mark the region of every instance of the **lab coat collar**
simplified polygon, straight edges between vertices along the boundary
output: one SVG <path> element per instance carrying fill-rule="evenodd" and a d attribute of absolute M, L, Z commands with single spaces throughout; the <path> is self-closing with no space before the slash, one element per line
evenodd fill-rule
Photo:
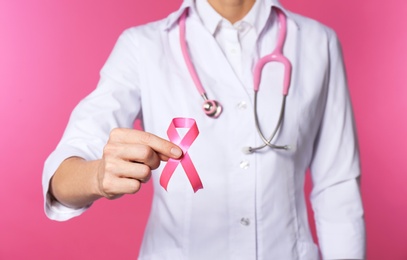
<path fill-rule="evenodd" d="M 195 7 L 198 13 L 201 20 L 204 25 L 212 35 L 214 35 L 219 25 L 224 18 L 212 8 L 210 4 L 205 0 L 195 0 Z"/>
<path fill-rule="evenodd" d="M 231 23 L 224 18 L 211 7 L 207 0 L 195 0 L 195 5 L 198 12 L 201 20 L 210 33 L 214 36 L 221 23 L 225 22 L 229 25 Z M 257 34 L 262 30 L 267 21 L 269 17 L 270 13 L 266 11 L 268 9 L 263 5 L 264 1 L 256 1 L 252 8 L 249 12 L 242 20 L 237 23 L 244 22 L 254 28 Z"/>
<path fill-rule="evenodd" d="M 166 23 L 163 24 L 163 30 L 169 30 L 175 25 L 185 9 L 189 8 L 191 13 L 196 13 L 195 4 L 195 0 L 184 0 L 182 4 L 178 10 L 170 14 L 167 19 Z M 273 6 L 278 8 L 285 13 L 289 20 L 295 21 L 294 22 L 298 29 L 300 29 L 299 23 L 293 15 L 288 11 L 280 4 L 279 0 L 256 0 L 258 1 L 262 1 L 265 6 L 269 9 L 270 11 Z"/>

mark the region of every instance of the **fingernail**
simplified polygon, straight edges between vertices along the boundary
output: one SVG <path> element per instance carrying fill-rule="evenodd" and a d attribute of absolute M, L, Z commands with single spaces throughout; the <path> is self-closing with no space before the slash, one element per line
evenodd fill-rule
<path fill-rule="evenodd" d="M 177 158 L 181 156 L 182 154 L 182 150 L 178 148 L 171 148 L 171 154 L 177 157 Z"/>

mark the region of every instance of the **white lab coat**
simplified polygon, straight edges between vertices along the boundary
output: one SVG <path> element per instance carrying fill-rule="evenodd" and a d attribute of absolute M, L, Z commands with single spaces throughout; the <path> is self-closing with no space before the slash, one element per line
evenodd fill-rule
<path fill-rule="evenodd" d="M 52 219 L 65 220 L 81 214 L 85 209 L 69 209 L 51 199 L 47 192 L 50 178 L 60 163 L 67 157 L 80 156 L 89 160 L 100 158 L 111 129 L 117 127 L 132 127 L 135 119 L 142 117 L 145 130 L 166 138 L 166 130 L 174 117 L 187 117 L 196 119 L 200 134 L 188 151 L 205 188 L 194 193 L 182 167 L 178 167 L 169 183 L 167 192 L 158 183 L 165 162 L 153 173 L 154 199 L 139 258 L 148 259 L 318 259 L 318 247 L 313 243 L 309 228 L 303 189 L 305 172 L 311 168 L 314 187 L 311 195 L 322 256 L 327 259 L 353 258 L 363 259 L 365 251 L 363 211 L 358 180 L 360 173 L 356 136 L 340 47 L 335 34 L 332 30 L 310 19 L 285 11 L 288 16 L 288 34 L 283 51 L 293 65 L 291 87 L 287 100 L 284 122 L 274 142 L 293 147 L 288 151 L 267 149 L 251 154 L 242 153 L 242 147 L 262 145 L 262 141 L 256 131 L 254 122 L 252 85 L 241 83 L 214 39 L 207 31 L 194 11 L 192 0 L 185 0 L 181 8 L 164 20 L 129 29 L 122 34 L 102 71 L 99 86 L 75 108 L 61 142 L 45 163 L 43 182 L 46 214 Z M 265 133 L 271 133 L 277 121 L 281 103 L 282 69 L 275 65 L 267 65 L 261 81 L 258 109 L 261 126 Z M 201 110 L 202 99 L 195 88 L 182 57 L 179 42 L 179 33 L 176 21 L 185 7 L 192 7 L 187 22 L 187 41 L 193 62 L 208 95 L 222 103 L 224 111 L 219 119 L 208 118 Z M 258 40 L 257 52 L 253 53 L 253 61 L 269 53 L 275 44 L 277 28 L 276 22 L 269 22 Z M 277 1 L 265 0 L 261 3 L 269 9 L 274 4 L 283 9 Z"/>

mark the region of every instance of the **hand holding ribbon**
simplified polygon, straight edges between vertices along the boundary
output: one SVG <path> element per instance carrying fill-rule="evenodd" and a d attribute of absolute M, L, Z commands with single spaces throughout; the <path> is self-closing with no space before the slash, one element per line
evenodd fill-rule
<path fill-rule="evenodd" d="M 164 168 L 162 174 L 160 178 L 160 183 L 163 188 L 167 190 L 168 183 L 174 172 L 179 163 L 181 163 L 190 182 L 194 192 L 196 192 L 203 187 L 201 180 L 196 170 L 188 153 L 188 150 L 198 135 L 199 131 L 197 126 L 195 120 L 190 118 L 174 118 L 171 123 L 167 131 L 167 134 L 171 142 L 179 146 L 183 151 L 183 156 L 179 159 L 174 159 L 170 158 Z M 179 128 L 190 128 L 182 139 L 181 139 L 176 129 Z"/>

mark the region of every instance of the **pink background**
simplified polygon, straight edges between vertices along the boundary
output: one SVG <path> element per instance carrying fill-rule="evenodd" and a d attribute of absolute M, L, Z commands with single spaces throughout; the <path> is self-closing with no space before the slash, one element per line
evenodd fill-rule
<path fill-rule="evenodd" d="M 114 201 L 99 200 L 93 208 L 82 216 L 63 223 L 48 220 L 44 215 L 41 183 L 42 163 L 58 142 L 72 109 L 76 103 L 94 88 L 98 80 L 98 73 L 122 30 L 128 27 L 161 18 L 179 6 L 181 0 L 164 1 L 108 0 L 91 1 L 67 0 L 52 1 L 48 0 L 0 0 L 0 162 L 1 170 L 0 193 L 0 259 L 136 259 L 151 199 L 151 186 L 147 184 L 139 194 Z M 368 245 L 368 259 L 407 260 L 407 193 L 405 187 L 407 183 L 407 85 L 407 2 L 403 0 L 382 1 L 366 0 L 311 0 L 305 1 L 283 0 L 284 4 L 290 9 L 321 21 L 336 30 L 342 42 L 349 79 L 350 88 L 359 133 L 363 170 L 362 189 L 366 213 Z"/>

